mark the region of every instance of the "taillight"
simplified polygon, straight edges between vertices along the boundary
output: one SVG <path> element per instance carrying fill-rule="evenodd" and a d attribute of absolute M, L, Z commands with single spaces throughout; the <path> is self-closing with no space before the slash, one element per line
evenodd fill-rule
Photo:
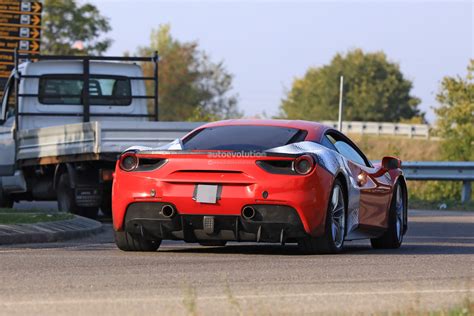
<path fill-rule="evenodd" d="M 119 163 L 120 169 L 121 169 L 128 172 L 135 170 L 138 166 L 139 162 L 139 160 L 135 153 L 126 153 L 120 157 L 120 161 Z"/>
<path fill-rule="evenodd" d="M 293 168 L 295 172 L 301 175 L 306 175 L 310 173 L 313 169 L 315 165 L 315 163 L 313 157 L 309 155 L 302 155 L 294 160 L 293 164 Z"/>
<path fill-rule="evenodd" d="M 256 163 L 259 167 L 268 172 L 274 174 L 281 174 L 294 175 L 295 173 L 292 166 L 293 162 L 293 160 L 258 160 L 260 161 L 256 161 Z"/>
<path fill-rule="evenodd" d="M 119 164 L 120 169 L 128 172 L 133 171 L 153 171 L 163 166 L 167 161 L 166 159 L 162 158 L 139 157 L 134 153 L 130 152 L 124 154 L 120 157 Z"/>
<path fill-rule="evenodd" d="M 279 160 L 262 160 L 256 161 L 256 164 L 267 172 L 275 174 L 298 175 L 307 175 L 313 170 L 315 166 L 315 162 L 314 158 L 310 155 L 303 155 L 293 160 L 289 159 Z"/>

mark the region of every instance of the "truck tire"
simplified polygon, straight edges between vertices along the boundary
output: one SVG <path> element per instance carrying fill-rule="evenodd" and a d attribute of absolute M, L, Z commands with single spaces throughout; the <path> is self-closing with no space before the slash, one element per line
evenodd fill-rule
<path fill-rule="evenodd" d="M 149 252 L 156 251 L 159 247 L 161 243 L 161 240 L 148 240 L 139 235 L 131 234 L 127 232 L 123 231 L 114 231 L 114 236 L 115 242 L 118 248 L 123 251 L 136 251 Z"/>
<path fill-rule="evenodd" d="M 14 201 L 4 192 L 2 187 L 1 184 L 1 180 L 0 183 L 0 208 L 12 208 L 14 203 Z"/>
<path fill-rule="evenodd" d="M 58 183 L 57 195 L 58 207 L 59 212 L 69 212 L 78 215 L 94 219 L 97 218 L 98 212 L 98 207 L 81 207 L 77 206 L 75 196 L 74 189 L 70 186 L 69 176 L 66 172 L 60 175 Z"/>

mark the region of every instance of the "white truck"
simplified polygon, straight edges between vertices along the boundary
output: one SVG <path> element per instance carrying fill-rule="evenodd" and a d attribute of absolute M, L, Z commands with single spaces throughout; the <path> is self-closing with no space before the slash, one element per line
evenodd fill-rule
<path fill-rule="evenodd" d="M 106 216 L 111 214 L 111 184 L 117 156 L 126 148 L 136 145 L 155 147 L 160 146 L 182 136 L 200 124 L 189 122 L 158 122 L 158 55 L 148 58 L 138 57 L 34 56 L 35 61 L 27 61 L 16 66 L 4 89 L 0 114 L 0 207 L 12 207 L 14 202 L 25 200 L 57 201 L 59 210 L 93 218 L 97 216 L 99 207 Z M 138 63 L 150 62 L 154 70 L 154 77 L 145 77 Z M 147 95 L 146 82 L 153 83 L 149 87 L 155 94 Z"/>

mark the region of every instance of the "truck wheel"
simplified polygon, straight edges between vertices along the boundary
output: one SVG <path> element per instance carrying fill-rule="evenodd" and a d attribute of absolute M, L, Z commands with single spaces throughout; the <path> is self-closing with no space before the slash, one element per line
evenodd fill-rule
<path fill-rule="evenodd" d="M 74 189 L 70 187 L 69 176 L 66 172 L 60 175 L 58 183 L 57 197 L 58 205 L 58 210 L 61 212 L 68 212 L 93 219 L 97 218 L 98 212 L 98 207 L 81 207 L 77 206 L 74 191 Z"/>
<path fill-rule="evenodd" d="M 3 208 L 12 208 L 14 203 L 14 201 L 10 198 L 8 196 L 3 190 L 3 189 L 0 181 L 0 207 Z"/>
<path fill-rule="evenodd" d="M 114 236 L 115 242 L 118 248 L 123 251 L 136 251 L 149 252 L 156 251 L 159 247 L 161 243 L 161 240 L 148 240 L 139 235 L 131 234 L 127 232 L 121 231 L 118 232 L 114 230 Z"/>

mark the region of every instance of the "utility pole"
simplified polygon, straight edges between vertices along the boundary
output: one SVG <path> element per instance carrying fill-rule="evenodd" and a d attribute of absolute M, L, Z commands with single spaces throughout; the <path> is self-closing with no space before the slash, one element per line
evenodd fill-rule
<path fill-rule="evenodd" d="M 340 79 L 340 91 L 339 104 L 339 108 L 338 125 L 338 130 L 342 132 L 342 128 L 343 110 L 343 76 L 341 76 Z"/>

